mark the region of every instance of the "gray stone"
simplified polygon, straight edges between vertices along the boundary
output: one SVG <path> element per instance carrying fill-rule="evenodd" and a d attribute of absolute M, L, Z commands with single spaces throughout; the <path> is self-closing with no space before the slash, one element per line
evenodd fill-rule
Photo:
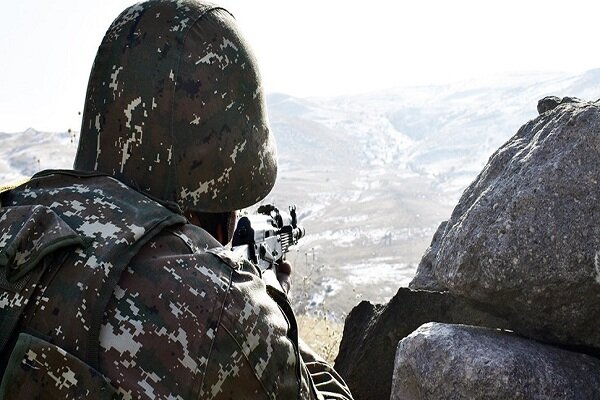
<path fill-rule="evenodd" d="M 561 104 L 574 103 L 580 103 L 584 102 L 582 99 L 575 97 L 570 96 L 566 96 L 561 99 Z"/>
<path fill-rule="evenodd" d="M 537 108 L 539 114 L 543 114 L 545 112 L 553 109 L 559 105 L 561 101 L 560 97 L 554 96 L 546 96 L 538 101 Z"/>
<path fill-rule="evenodd" d="M 441 225 L 419 266 L 410 288 L 446 291 L 487 304 L 510 321 L 511 329 L 529 337 L 552 343 L 579 346 L 592 353 L 600 349 L 600 109 L 597 103 L 575 103 L 563 104 L 527 123 L 491 157 L 485 168 L 463 194 L 450 219 Z"/>
<path fill-rule="evenodd" d="M 593 357 L 572 352 L 536 342 L 502 331 L 469 326 L 431 323 L 422 326 L 399 343 L 396 355 L 391 400 L 444 399 L 600 399 L 600 360 Z"/>
<path fill-rule="evenodd" d="M 549 111 L 555 108 L 560 104 L 575 103 L 580 103 L 583 101 L 576 97 L 564 97 L 561 99 L 556 96 L 547 96 L 538 101 L 537 108 L 539 114 Z"/>
<path fill-rule="evenodd" d="M 351 311 L 346 320 L 338 356 L 335 363 L 335 368 L 346 380 L 356 400 L 372 400 L 389 399 L 394 365 L 394 355 L 398 342 L 423 324 L 432 321 L 468 324 L 506 328 L 507 322 L 489 314 L 483 305 L 446 293 L 439 293 L 423 291 L 414 291 L 407 288 L 401 288 L 387 305 L 376 305 L 363 301 Z"/>

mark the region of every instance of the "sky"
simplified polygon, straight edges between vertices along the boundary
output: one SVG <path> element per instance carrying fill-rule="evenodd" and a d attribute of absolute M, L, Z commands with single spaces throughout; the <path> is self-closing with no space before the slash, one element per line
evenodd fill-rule
<path fill-rule="evenodd" d="M 345 95 L 411 85 L 440 84 L 512 72 L 579 72 L 600 67 L 600 55 L 597 44 L 597 19 L 600 14 L 600 1 L 508 0 L 500 2 L 476 0 L 372 0 L 368 1 L 316 0 L 291 1 L 285 0 L 212 0 L 233 13 L 256 54 L 267 93 L 279 92 L 301 97 Z M 20 0 L 3 3 L 0 19 L 0 132 L 17 132 L 32 127 L 38 130 L 58 132 L 70 129 L 78 131 L 88 77 L 98 45 L 111 22 L 123 9 L 136 1 L 128 0 Z"/>

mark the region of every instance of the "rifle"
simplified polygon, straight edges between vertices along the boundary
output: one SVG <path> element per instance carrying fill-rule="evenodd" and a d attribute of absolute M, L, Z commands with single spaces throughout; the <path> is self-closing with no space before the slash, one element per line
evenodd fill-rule
<path fill-rule="evenodd" d="M 239 219 L 232 240 L 232 251 L 237 254 L 241 254 L 254 263 L 259 269 L 265 283 L 281 290 L 282 288 L 277 279 L 278 264 L 285 259 L 285 254 L 289 251 L 289 247 L 298 243 L 299 239 L 305 235 L 305 229 L 297 224 L 296 206 L 289 206 L 289 214 L 281 211 L 273 205 L 268 204 L 259 207 L 256 214 L 244 216 Z"/>

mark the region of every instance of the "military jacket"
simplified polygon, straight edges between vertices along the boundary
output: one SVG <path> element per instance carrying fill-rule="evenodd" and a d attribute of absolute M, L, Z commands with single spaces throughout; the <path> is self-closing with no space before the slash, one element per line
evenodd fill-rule
<path fill-rule="evenodd" d="M 238 399 L 352 398 L 343 382 L 328 365 L 313 357 L 302 360 L 295 319 L 284 294 L 265 286 L 253 264 L 242 258 L 236 258 L 205 231 L 187 223 L 174 206 L 170 209 L 109 177 L 66 171 L 49 171 L 36 176 L 26 184 L 2 195 L 0 218 L 0 358 L 4 366 L 0 398 L 63 398 Z"/>

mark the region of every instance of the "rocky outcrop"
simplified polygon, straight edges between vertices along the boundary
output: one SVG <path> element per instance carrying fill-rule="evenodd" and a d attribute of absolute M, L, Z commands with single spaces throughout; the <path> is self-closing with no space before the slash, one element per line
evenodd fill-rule
<path fill-rule="evenodd" d="M 537 109 L 539 114 L 543 114 L 545 112 L 553 109 L 558 106 L 561 102 L 560 98 L 556 96 L 548 96 L 539 100 L 537 105 Z"/>
<path fill-rule="evenodd" d="M 562 99 L 556 96 L 547 96 L 538 101 L 537 108 L 539 114 L 542 114 L 555 108 L 560 104 L 575 103 L 579 103 L 583 101 L 575 97 L 563 97 Z"/>
<path fill-rule="evenodd" d="M 566 103 L 559 106 L 524 125 L 517 134 L 495 153 L 479 176 L 464 192 L 449 221 L 441 226 L 420 264 L 410 288 L 446 291 L 487 304 L 510 321 L 512 330 L 541 341 L 600 349 L 600 103 Z"/>
<path fill-rule="evenodd" d="M 538 343 L 507 332 L 475 327 L 431 323 L 422 326 L 398 343 L 391 400 L 446 399 L 597 399 L 600 395 L 600 359 Z"/>
<path fill-rule="evenodd" d="M 402 287 L 387 305 L 375 305 L 364 301 L 354 308 L 347 318 L 338 356 L 335 363 L 335 368 L 346 380 L 356 400 L 371 400 L 388 399 L 391 391 L 394 356 L 398 342 L 426 322 L 433 321 L 451 323 L 463 323 L 482 326 L 504 328 L 508 327 L 506 321 L 492 315 L 479 303 L 446 293 L 410 290 Z"/>
<path fill-rule="evenodd" d="M 539 107 L 541 115 L 526 124 L 492 156 L 483 171 L 465 191 L 449 220 L 441 224 L 421 262 L 409 290 L 402 288 L 386 307 L 362 303 L 348 316 L 336 366 L 346 378 L 357 399 L 386 399 L 391 387 L 392 346 L 402 338 L 395 363 L 394 398 L 419 399 L 471 398 L 490 399 L 521 398 L 600 398 L 600 114 L 600 103 L 588 103 L 572 98 L 541 100 Z M 417 327 L 426 322 L 439 322 L 512 330 L 515 334 L 466 326 L 428 325 L 409 336 Z M 486 318 L 473 318 L 474 310 Z"/>

